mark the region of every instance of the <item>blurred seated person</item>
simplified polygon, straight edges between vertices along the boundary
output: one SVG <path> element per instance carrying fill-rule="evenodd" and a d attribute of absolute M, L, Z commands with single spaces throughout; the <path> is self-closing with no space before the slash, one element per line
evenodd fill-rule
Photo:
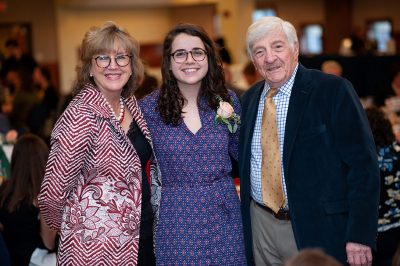
<path fill-rule="evenodd" d="M 9 118 L 7 114 L 3 112 L 1 112 L 0 115 L 0 133 L 1 135 L 5 135 L 10 129 L 11 131 L 11 124 L 9 120 Z M 2 101 L 1 99 L 0 102 Z"/>
<path fill-rule="evenodd" d="M 397 70 L 393 76 L 391 84 L 391 96 L 387 97 L 384 101 L 384 104 L 383 109 L 388 119 L 389 119 L 393 126 L 395 135 L 397 140 L 400 141 L 400 69 L 398 70 Z"/>
<path fill-rule="evenodd" d="M 51 82 L 51 75 L 49 70 L 43 67 L 38 66 L 34 69 L 32 78 L 34 84 L 34 88 L 38 102 L 34 106 L 30 115 L 28 119 L 29 121 L 29 127 L 31 132 L 38 135 L 46 140 L 50 138 L 51 131 L 54 125 L 55 121 L 56 114 L 60 99 L 58 92 Z"/>
<path fill-rule="evenodd" d="M 248 61 L 242 71 L 242 73 L 248 87 L 250 87 L 254 84 L 262 79 L 262 78 L 259 73 L 256 69 L 254 65 L 251 61 Z"/>
<path fill-rule="evenodd" d="M 387 55 L 396 55 L 397 51 L 397 48 L 396 37 L 395 37 L 393 32 L 392 32 L 390 37 L 388 41 L 387 39 L 386 45 L 387 49 L 385 53 Z"/>
<path fill-rule="evenodd" d="M 244 90 L 239 87 L 235 84 L 234 83 L 233 76 L 230 67 L 231 66 L 227 63 L 223 63 L 223 68 L 225 79 L 225 84 L 227 88 L 228 89 L 234 91 L 237 96 L 240 97 L 244 92 Z"/>
<path fill-rule="evenodd" d="M 350 36 L 351 42 L 351 49 L 354 55 L 360 55 L 365 54 L 366 50 L 365 43 L 365 35 L 364 30 L 360 27 L 355 27 L 352 31 Z"/>
<path fill-rule="evenodd" d="M 158 81 L 157 78 L 147 73 L 149 72 L 145 71 L 144 74 L 144 76 L 139 87 L 138 87 L 134 93 L 134 95 L 136 98 L 138 100 L 149 94 L 156 89 L 157 89 L 158 85 Z"/>
<path fill-rule="evenodd" d="M 56 111 L 59 101 L 59 95 L 57 89 L 53 86 L 50 71 L 46 68 L 38 66 L 33 70 L 33 81 L 36 88 L 38 92 L 38 99 L 42 102 L 46 109 L 48 113 Z"/>
<path fill-rule="evenodd" d="M 341 265 L 337 260 L 320 249 L 318 248 L 307 248 L 309 249 L 304 249 L 302 250 L 296 255 L 288 260 L 284 263 L 284 266 L 341 266 Z"/>
<path fill-rule="evenodd" d="M 229 65 L 232 64 L 232 58 L 230 52 L 226 47 L 225 45 L 225 41 L 224 37 L 217 37 L 215 41 L 216 47 L 223 63 L 225 63 Z"/>
<path fill-rule="evenodd" d="M 4 87 L 0 85 L 0 145 L 4 143 L 15 143 L 16 140 L 18 135 L 17 131 L 12 128 L 9 118 L 9 116 L 11 112 L 13 103 L 12 102 L 12 98 L 9 94 L 8 90 Z"/>
<path fill-rule="evenodd" d="M 323 63 L 321 66 L 321 71 L 325 73 L 334 75 L 338 76 L 342 76 L 343 69 L 342 68 L 342 67 L 337 61 L 333 60 L 328 60 L 324 62 Z"/>
<path fill-rule="evenodd" d="M 386 70 L 384 74 L 386 75 L 384 82 L 380 83 L 376 88 L 374 92 L 374 101 L 375 105 L 379 107 L 384 105 L 385 109 L 396 111 L 400 113 L 400 99 L 399 101 L 400 93 L 400 61 L 396 61 L 388 65 Z"/>
<path fill-rule="evenodd" d="M 9 115 L 11 111 L 12 107 L 12 100 L 8 92 L 5 87 L 0 87 L 0 133 L 1 135 L 5 135 L 11 128 L 11 124 L 9 120 Z"/>
<path fill-rule="evenodd" d="M 3 84 L 4 88 L 12 98 L 14 95 L 21 87 L 30 85 L 31 80 L 29 78 L 29 81 L 23 84 L 24 81 L 22 77 L 26 77 L 30 74 L 23 74 L 25 73 L 29 73 L 29 72 L 18 70 L 10 70 L 4 73 L 4 77 L 2 81 L 2 86 Z"/>
<path fill-rule="evenodd" d="M 0 189 L 0 220 L 1 228 L 11 259 L 12 265 L 28 266 L 32 258 L 39 259 L 37 254 L 41 254 L 40 259 L 49 260 L 53 262 L 49 265 L 56 265 L 56 257 L 54 253 L 47 253 L 55 249 L 56 241 L 56 232 L 49 229 L 40 216 L 39 209 L 37 205 L 37 197 L 44 174 L 45 167 L 49 152 L 48 148 L 44 141 L 37 136 L 28 133 L 19 138 L 13 149 L 11 160 L 11 179 L 4 182 Z"/>
<path fill-rule="evenodd" d="M 37 95 L 34 89 L 32 77 L 32 73 L 22 69 L 18 70 L 13 70 L 9 71 L 6 75 L 6 80 L 5 86 L 8 87 L 12 101 L 12 107 L 9 118 L 12 127 L 17 130 L 19 134 L 22 134 L 30 131 L 28 119 L 34 106 L 38 103 Z"/>
<path fill-rule="evenodd" d="M 1 110 L 1 114 L 2 113 L 6 115 L 9 116 L 12 110 L 13 106 L 13 96 L 10 91 L 10 88 L 5 84 L 0 84 L 0 101 L 1 107 L 0 105 Z"/>
<path fill-rule="evenodd" d="M 29 54 L 24 52 L 16 39 L 8 39 L 5 43 L 5 58 L 1 70 L 1 78 L 3 78 L 7 72 L 12 70 L 16 71 L 23 70 L 32 73 L 34 68 L 37 64 L 34 58 Z"/>
<path fill-rule="evenodd" d="M 396 140 L 392 130 L 392 123 L 386 118 L 384 113 L 377 107 L 366 108 L 366 112 L 374 138 L 376 146 L 381 179 L 378 229 L 377 248 L 377 252 L 373 257 L 373 265 L 387 266 L 391 266 L 391 260 L 400 242 L 400 145 Z"/>
<path fill-rule="evenodd" d="M 385 99 L 385 107 L 387 111 L 396 113 L 398 116 L 400 113 L 400 70 L 394 74 L 394 75 L 392 79 L 391 86 L 392 91 L 390 96 L 389 97 Z"/>

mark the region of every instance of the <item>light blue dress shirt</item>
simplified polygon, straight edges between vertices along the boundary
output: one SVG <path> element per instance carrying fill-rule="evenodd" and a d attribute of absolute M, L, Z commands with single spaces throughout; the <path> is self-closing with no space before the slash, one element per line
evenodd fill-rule
<path fill-rule="evenodd" d="M 251 187 L 251 195 L 254 200 L 262 205 L 261 178 L 262 150 L 261 147 L 261 125 L 265 99 L 270 87 L 266 82 L 260 97 L 258 107 L 257 115 L 251 145 L 251 158 L 250 163 L 251 171 L 250 175 Z M 280 146 L 281 161 L 282 163 L 285 129 L 286 119 L 290 97 L 296 73 L 299 65 L 297 64 L 293 73 L 289 80 L 283 85 L 279 89 L 278 93 L 273 98 L 277 111 L 277 123 L 279 144 Z M 286 200 L 286 204 L 285 209 L 288 209 L 287 198 L 287 194 L 283 164 L 281 165 L 282 173 L 282 180 L 283 188 Z"/>

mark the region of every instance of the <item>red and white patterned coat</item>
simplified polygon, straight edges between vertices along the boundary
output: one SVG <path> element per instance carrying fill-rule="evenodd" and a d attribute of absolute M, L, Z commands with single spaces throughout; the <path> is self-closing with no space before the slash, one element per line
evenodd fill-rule
<path fill-rule="evenodd" d="M 44 178 L 39 196 L 39 206 L 44 219 L 51 228 L 60 232 L 61 238 L 58 254 L 58 264 L 63 265 L 136 265 L 138 250 L 142 195 L 141 190 L 141 181 L 142 171 L 139 158 L 131 142 L 111 112 L 101 93 L 89 83 L 82 90 L 71 102 L 56 124 L 51 136 L 51 149 Z M 156 222 L 158 219 L 158 210 L 161 191 L 161 183 L 157 164 L 153 154 L 151 166 L 152 202 Z M 147 139 L 152 144 L 147 126 L 134 97 L 124 99 L 125 104 Z"/>

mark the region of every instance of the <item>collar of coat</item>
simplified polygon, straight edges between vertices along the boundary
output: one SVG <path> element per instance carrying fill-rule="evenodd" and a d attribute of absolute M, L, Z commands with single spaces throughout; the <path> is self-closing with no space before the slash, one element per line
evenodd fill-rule
<path fill-rule="evenodd" d="M 99 117 L 110 119 L 113 115 L 109 107 L 100 91 L 96 88 L 93 84 L 87 83 L 84 87 L 78 94 L 75 98 L 76 101 L 82 101 L 82 104 L 86 105 L 90 107 L 94 114 Z M 134 118 L 135 117 L 140 114 L 139 113 L 136 100 L 133 96 L 128 98 L 123 98 L 124 104 L 129 110 Z"/>

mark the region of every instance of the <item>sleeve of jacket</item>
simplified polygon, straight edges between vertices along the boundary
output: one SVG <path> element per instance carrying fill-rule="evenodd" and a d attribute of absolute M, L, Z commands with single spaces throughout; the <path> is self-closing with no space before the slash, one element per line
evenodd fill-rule
<path fill-rule="evenodd" d="M 84 107 L 79 108 L 74 105 L 66 110 L 57 122 L 52 133 L 51 142 L 51 148 L 47 164 L 44 178 L 38 198 L 39 206 L 43 217 L 51 229 L 60 231 L 64 208 L 71 191 L 76 187 L 79 175 L 88 153 L 93 139 L 94 120 L 91 116 L 90 112 Z"/>
<path fill-rule="evenodd" d="M 376 244 L 377 226 L 379 199 L 379 171 L 375 144 L 373 138 L 366 115 L 357 95 L 350 82 L 346 80 L 342 79 L 343 83 L 333 99 L 332 112 L 332 122 L 334 130 L 334 141 L 340 155 L 345 164 L 348 168 L 346 180 L 348 189 L 347 198 L 349 206 L 349 216 L 346 235 L 346 242 L 353 242 L 363 244 L 375 248 Z"/>

